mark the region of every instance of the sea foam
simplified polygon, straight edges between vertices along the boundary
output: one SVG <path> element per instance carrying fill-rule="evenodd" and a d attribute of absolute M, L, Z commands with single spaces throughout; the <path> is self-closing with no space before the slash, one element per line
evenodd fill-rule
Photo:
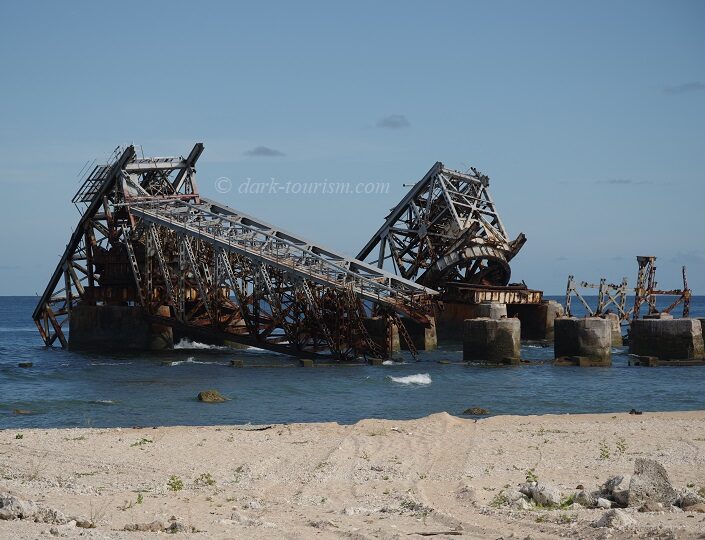
<path fill-rule="evenodd" d="M 424 385 L 432 383 L 432 379 L 428 373 L 423 373 L 400 377 L 395 377 L 391 376 L 387 377 L 392 381 L 397 383 L 411 385 L 411 384 L 418 385 Z"/>
<path fill-rule="evenodd" d="M 182 338 L 178 343 L 174 345 L 173 349 L 185 349 L 208 350 L 227 350 L 231 348 L 224 346 L 213 345 L 201 343 L 196 341 L 192 341 L 187 338 Z"/>

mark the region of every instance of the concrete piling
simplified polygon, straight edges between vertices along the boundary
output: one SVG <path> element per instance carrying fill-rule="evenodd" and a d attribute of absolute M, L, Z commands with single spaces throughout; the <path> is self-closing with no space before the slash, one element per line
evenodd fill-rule
<path fill-rule="evenodd" d="M 520 360 L 520 322 L 518 318 L 491 319 L 487 318 L 478 318 L 464 321 L 463 342 L 463 361 L 482 362 L 492 364 L 518 364 Z"/>
<path fill-rule="evenodd" d="M 629 347 L 630 353 L 640 356 L 648 356 L 655 357 L 661 360 L 703 360 L 705 356 L 705 349 L 703 338 L 701 322 L 697 319 L 683 318 L 677 319 L 665 317 L 639 319 L 632 321 L 630 329 L 630 340 Z"/>
<path fill-rule="evenodd" d="M 611 322 L 611 341 L 613 347 L 621 347 L 623 344 L 623 338 L 621 333 L 621 329 L 619 316 L 615 313 L 609 313 L 604 317 Z"/>
<path fill-rule="evenodd" d="M 562 305 L 555 301 L 551 300 L 535 304 L 511 304 L 507 306 L 507 313 L 508 317 L 518 317 L 521 321 L 521 338 L 528 340 L 549 340 L 553 339 L 554 333 L 554 321 L 558 318 L 564 316 L 564 309 Z"/>
<path fill-rule="evenodd" d="M 426 326 L 408 317 L 403 317 L 402 321 L 413 343 L 417 350 L 435 350 L 437 347 L 437 340 L 435 318 L 430 316 L 430 325 Z M 409 348 L 404 339 L 399 340 L 398 330 L 395 326 L 397 333 L 397 339 L 401 348 L 405 350 Z"/>
<path fill-rule="evenodd" d="M 555 319 L 554 350 L 554 355 L 556 359 L 555 365 L 603 366 L 611 366 L 612 328 L 612 322 L 606 319 L 594 317 L 585 318 L 564 317 Z"/>
<path fill-rule="evenodd" d="M 477 312 L 477 317 L 480 318 L 501 319 L 507 317 L 507 305 L 503 303 L 493 302 L 483 302 L 478 305 Z"/>

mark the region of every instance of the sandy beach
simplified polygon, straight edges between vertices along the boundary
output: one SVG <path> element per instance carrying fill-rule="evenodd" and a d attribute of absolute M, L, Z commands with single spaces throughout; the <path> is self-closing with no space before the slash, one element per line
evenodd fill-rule
<path fill-rule="evenodd" d="M 645 413 L 641 415 L 617 414 L 514 416 L 464 419 L 441 413 L 413 421 L 366 420 L 347 426 L 332 423 L 250 426 L 2 430 L 0 434 L 0 493 L 13 495 L 31 507 L 35 517 L 0 521 L 0 538 L 74 537 L 91 538 L 133 538 L 163 535 L 175 530 L 183 538 L 455 538 L 704 538 L 705 514 L 671 507 L 639 512 L 634 506 L 619 511 L 628 517 L 625 526 L 597 527 L 593 524 L 610 510 L 569 505 L 576 490 L 595 491 L 612 475 L 633 475 L 636 458 L 652 458 L 664 466 L 675 491 L 705 489 L 705 412 Z M 559 489 L 563 508 L 521 503 L 524 509 L 507 501 L 527 479 Z"/>

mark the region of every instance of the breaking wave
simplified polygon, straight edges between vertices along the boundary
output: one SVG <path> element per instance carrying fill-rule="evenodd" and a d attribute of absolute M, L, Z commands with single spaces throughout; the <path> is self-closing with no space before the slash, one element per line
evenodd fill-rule
<path fill-rule="evenodd" d="M 224 365 L 224 362 L 210 361 L 203 361 L 197 360 L 193 357 L 189 357 L 185 360 L 172 361 L 167 364 L 171 367 L 183 364 L 209 364 Z"/>
<path fill-rule="evenodd" d="M 174 345 L 173 349 L 184 349 L 207 350 L 229 350 L 230 348 L 226 346 L 222 346 L 206 344 L 191 340 L 187 338 L 182 338 L 178 343 Z"/>
<path fill-rule="evenodd" d="M 418 385 L 424 385 L 432 383 L 432 379 L 428 373 L 423 373 L 400 377 L 395 377 L 391 376 L 387 377 L 392 381 L 397 383 L 411 385 L 411 384 Z"/>

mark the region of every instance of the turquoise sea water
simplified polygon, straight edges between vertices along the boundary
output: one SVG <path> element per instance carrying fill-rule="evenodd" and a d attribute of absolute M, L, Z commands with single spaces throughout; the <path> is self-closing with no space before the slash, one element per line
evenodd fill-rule
<path fill-rule="evenodd" d="M 647 410 L 682 410 L 705 409 L 705 367 L 669 367 L 643 368 L 629 366 L 626 349 L 615 349 L 612 368 L 559 368 L 540 361 L 553 359 L 553 348 L 544 344 L 523 344 L 522 356 L 533 363 L 514 367 L 488 367 L 439 364 L 441 360 L 461 362 L 462 344 L 444 345 L 435 351 L 421 353 L 421 362 L 414 362 L 406 355 L 405 363 L 373 367 L 361 366 L 308 369 L 294 367 L 290 358 L 258 350 L 236 350 L 183 342 L 178 349 L 164 353 L 118 354 L 79 353 L 44 347 L 30 318 L 37 299 L 33 297 L 0 297 L 0 428 L 43 427 L 88 427 L 307 422 L 336 421 L 344 424 L 371 417 L 398 419 L 418 418 L 442 410 L 456 415 L 473 406 L 488 408 L 492 414 L 523 414 L 627 411 L 632 408 Z M 200 390 L 216 388 L 230 400 L 218 405 L 202 404 L 195 399 Z M 691 316 L 705 317 L 705 297 L 694 297 L 691 306 Z M 229 367 L 232 359 L 242 359 L 248 367 L 241 369 Z M 33 361 L 33 368 L 18 368 L 21 361 Z M 32 414 L 15 414 L 15 409 L 29 410 Z M 259 365 L 276 365 L 280 367 L 255 367 Z"/>

